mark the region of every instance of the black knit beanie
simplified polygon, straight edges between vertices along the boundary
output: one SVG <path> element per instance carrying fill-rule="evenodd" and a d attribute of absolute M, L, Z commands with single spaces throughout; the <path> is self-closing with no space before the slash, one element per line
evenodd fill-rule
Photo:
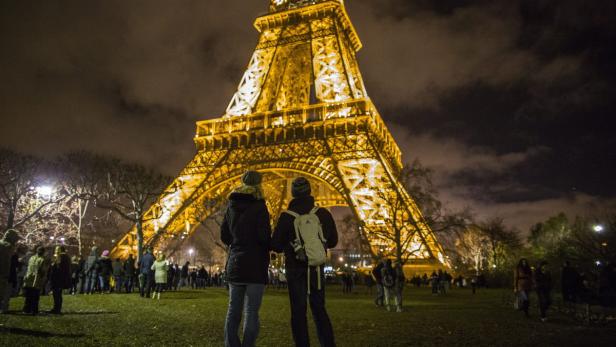
<path fill-rule="evenodd" d="M 241 179 L 242 183 L 248 186 L 256 186 L 260 185 L 262 180 L 262 176 L 259 172 L 255 171 L 247 171 L 242 175 Z"/>
<path fill-rule="evenodd" d="M 297 177 L 292 183 L 291 192 L 293 197 L 296 197 L 294 198 L 309 196 L 311 192 L 311 189 L 309 181 L 306 178 L 302 177 Z"/>

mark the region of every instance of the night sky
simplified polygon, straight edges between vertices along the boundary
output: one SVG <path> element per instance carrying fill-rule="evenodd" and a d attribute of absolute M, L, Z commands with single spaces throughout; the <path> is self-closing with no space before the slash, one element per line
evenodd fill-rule
<path fill-rule="evenodd" d="M 345 4 L 365 47 L 357 54 L 367 89 L 403 150 L 405 162 L 418 158 L 436 170 L 441 196 L 452 208 L 472 207 L 478 217 L 501 216 L 511 225 L 525 231 L 528 226 L 560 211 L 583 214 L 616 208 L 616 144 L 614 112 L 616 107 L 616 2 L 603 0 L 504 0 L 500 1 L 430 0 L 347 0 Z M 69 150 L 84 149 L 114 155 L 160 168 L 174 176 L 194 154 L 194 121 L 222 116 L 237 86 L 259 37 L 252 25 L 255 17 L 267 11 L 267 0 L 184 0 L 26 1 L 8 0 L 0 2 L 0 120 L 0 145 L 50 157 Z"/>

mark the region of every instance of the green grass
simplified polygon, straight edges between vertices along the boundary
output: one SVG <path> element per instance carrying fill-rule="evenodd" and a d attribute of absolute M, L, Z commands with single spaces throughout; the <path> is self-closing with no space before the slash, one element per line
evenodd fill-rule
<path fill-rule="evenodd" d="M 473 297 L 468 290 L 453 290 L 444 297 L 434 297 L 425 289 L 408 289 L 405 294 L 405 313 L 391 313 L 375 307 L 370 296 L 364 294 L 342 295 L 339 287 L 328 287 L 327 304 L 339 346 L 396 346 L 425 345 L 452 346 L 457 345 L 490 346 L 524 345 L 565 346 L 612 346 L 616 344 L 615 326 L 583 326 L 566 316 L 554 314 L 548 323 L 540 323 L 536 312 L 528 320 L 503 302 L 503 296 L 511 293 L 497 290 L 483 290 Z M 141 298 L 136 294 L 122 295 L 65 296 L 64 316 L 27 316 L 15 313 L 0 316 L 0 346 L 169 346 L 222 346 L 223 329 L 227 301 L 226 292 L 221 289 L 207 289 L 203 291 L 186 291 L 164 294 L 160 302 Z M 292 346 L 288 298 L 285 291 L 267 290 L 261 311 L 261 331 L 258 346 Z M 21 297 L 11 300 L 11 310 L 18 311 L 23 303 Z M 52 297 L 42 297 L 41 310 L 49 309 L 52 304 Z M 311 322 L 312 345 L 318 345 Z"/>

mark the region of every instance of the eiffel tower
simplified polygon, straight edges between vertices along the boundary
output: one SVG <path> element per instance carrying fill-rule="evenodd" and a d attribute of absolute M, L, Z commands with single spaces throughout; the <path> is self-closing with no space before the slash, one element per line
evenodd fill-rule
<path fill-rule="evenodd" d="M 443 250 L 430 229 L 424 222 L 419 209 L 396 177 L 402 168 L 401 152 L 378 112 L 367 95 L 355 55 L 363 46 L 341 0 L 271 0 L 269 13 L 256 19 L 254 24 L 261 37 L 236 92 L 222 118 L 197 122 L 195 141 L 197 154 L 180 173 L 166 194 L 162 195 L 148 212 L 150 221 L 143 226 L 143 244 L 163 248 L 179 236 L 189 237 L 209 215 L 224 207 L 226 196 L 238 185 L 241 174 L 248 170 L 258 170 L 264 175 L 263 188 L 271 215 L 277 217 L 290 200 L 290 181 L 299 175 L 308 177 L 318 206 L 349 206 L 362 225 L 361 229 L 375 253 L 392 254 L 392 242 L 381 235 L 388 230 L 386 219 L 396 218 L 409 240 L 408 250 L 414 254 L 409 258 L 417 263 L 447 264 Z M 136 232 L 134 228 L 118 242 L 112 253 L 114 257 L 124 257 L 137 250 Z M 391 217 L 384 198 L 388 193 L 403 197 L 403 211 Z"/>

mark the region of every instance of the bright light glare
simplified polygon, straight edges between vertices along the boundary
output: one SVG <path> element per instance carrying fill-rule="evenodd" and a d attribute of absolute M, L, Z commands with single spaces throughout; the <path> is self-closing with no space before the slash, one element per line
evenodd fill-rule
<path fill-rule="evenodd" d="M 604 229 L 605 228 L 601 225 L 595 225 L 594 227 L 593 225 L 593 230 L 598 233 L 602 232 Z"/>
<path fill-rule="evenodd" d="M 190 248 L 192 249 L 189 249 L 189 253 L 191 256 L 194 252 L 194 249 Z"/>
<path fill-rule="evenodd" d="M 344 258 L 343 257 L 339 257 L 339 261 L 342 262 L 344 261 Z"/>
<path fill-rule="evenodd" d="M 53 192 L 53 188 L 50 186 L 37 186 L 36 189 L 37 194 L 44 197 L 49 197 L 51 196 Z"/>

